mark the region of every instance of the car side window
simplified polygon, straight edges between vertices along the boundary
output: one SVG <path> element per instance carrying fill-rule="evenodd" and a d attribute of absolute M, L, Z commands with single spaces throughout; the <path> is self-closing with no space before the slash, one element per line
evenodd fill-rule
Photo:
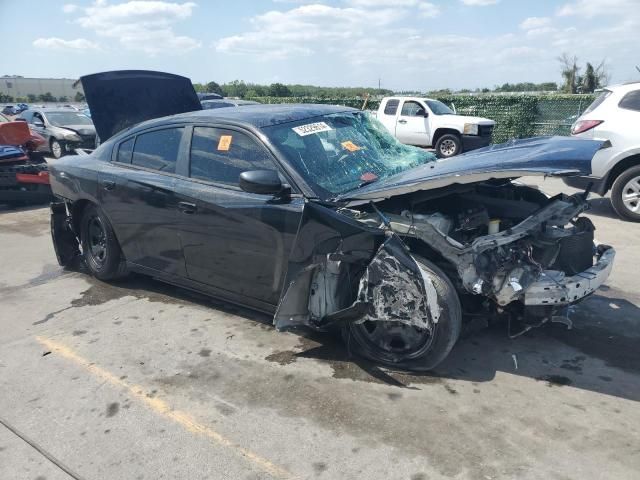
<path fill-rule="evenodd" d="M 626 109 L 640 112 L 640 90 L 636 90 L 627 93 L 622 99 L 619 103 L 619 107 Z"/>
<path fill-rule="evenodd" d="M 386 115 L 395 115 L 397 111 L 399 104 L 399 100 L 397 100 L 391 99 L 393 100 L 388 100 L 385 106 L 384 113 Z"/>
<path fill-rule="evenodd" d="M 123 142 L 119 145 L 116 162 L 130 164 L 132 159 L 133 145 L 134 145 L 135 137 L 127 140 Z"/>
<path fill-rule="evenodd" d="M 32 117 L 31 122 L 32 123 L 39 120 L 40 122 L 44 123 L 44 119 L 42 115 L 39 113 L 35 112 L 33 115 L 33 119 Z"/>
<path fill-rule="evenodd" d="M 202 180 L 238 186 L 240 173 L 250 170 L 277 170 L 277 166 L 265 148 L 247 135 L 236 131 L 209 127 L 194 127 L 190 153 L 190 177 Z"/>
<path fill-rule="evenodd" d="M 423 106 L 419 103 L 415 101 L 405 101 L 402 108 L 401 112 L 401 116 L 407 116 L 411 117 L 418 116 L 424 116 L 425 110 Z"/>
<path fill-rule="evenodd" d="M 138 135 L 135 142 L 131 163 L 134 165 L 147 168 L 169 173 L 175 173 L 178 157 L 180 144 L 184 128 L 180 127 L 152 131 Z"/>

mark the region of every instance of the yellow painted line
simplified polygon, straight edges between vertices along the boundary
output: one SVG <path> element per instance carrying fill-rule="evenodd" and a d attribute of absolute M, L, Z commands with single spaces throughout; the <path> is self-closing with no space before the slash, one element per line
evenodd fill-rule
<path fill-rule="evenodd" d="M 127 383 L 115 375 L 86 360 L 68 347 L 53 340 L 42 337 L 36 337 L 37 341 L 48 349 L 80 366 L 93 375 L 115 386 L 128 390 L 130 394 L 158 414 L 177 423 L 191 433 L 198 434 L 208 438 L 218 445 L 226 447 L 254 464 L 273 477 L 287 479 L 294 478 L 291 473 L 256 453 L 243 447 L 209 427 L 199 423 L 188 413 L 173 409 L 164 401 L 156 397 L 152 398 L 143 393 L 144 390 L 142 386 Z"/>

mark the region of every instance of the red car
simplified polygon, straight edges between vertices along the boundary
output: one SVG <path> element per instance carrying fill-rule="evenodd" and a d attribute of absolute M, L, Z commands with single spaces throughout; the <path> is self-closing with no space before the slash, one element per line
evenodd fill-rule
<path fill-rule="evenodd" d="M 31 161 L 28 155 L 45 142 L 44 138 L 35 132 L 31 132 L 27 124 L 20 121 L 9 121 L 5 116 L 0 114 L 0 203 L 38 203 L 48 201 L 51 197 L 48 168 L 46 162 L 42 161 L 37 162 Z"/>

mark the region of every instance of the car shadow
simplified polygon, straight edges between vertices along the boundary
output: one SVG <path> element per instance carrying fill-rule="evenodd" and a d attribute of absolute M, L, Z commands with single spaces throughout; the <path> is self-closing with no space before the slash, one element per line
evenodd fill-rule
<path fill-rule="evenodd" d="M 590 207 L 586 214 L 592 215 L 614 219 L 620 219 L 616 212 L 614 211 L 609 197 L 596 197 L 588 200 Z"/>
<path fill-rule="evenodd" d="M 376 380 L 391 386 L 420 389 L 420 384 L 436 383 L 451 379 L 480 383 L 493 381 L 499 372 L 531 378 L 552 387 L 568 386 L 638 401 L 640 396 L 640 308 L 633 303 L 617 296 L 615 291 L 598 293 L 575 307 L 571 315 L 573 326 L 570 330 L 563 324 L 548 323 L 516 338 L 509 338 L 506 323 L 496 323 L 481 330 L 475 329 L 460 339 L 446 360 L 433 371 L 426 373 L 414 373 L 393 371 L 362 359 L 352 354 L 335 338 L 318 334 L 307 334 L 306 338 L 320 343 L 296 354 L 299 358 L 313 358 L 337 366 L 350 362 L 361 371 L 350 375 L 352 379 L 370 381 Z M 350 369 L 343 365 L 344 370 Z"/>
<path fill-rule="evenodd" d="M 623 293 L 608 287 L 602 287 L 598 292 L 575 307 L 570 316 L 574 327 L 568 330 L 565 325 L 548 323 L 515 338 L 509 338 L 506 323 L 496 323 L 487 327 L 470 329 L 460 339 L 448 357 L 436 370 L 426 373 L 416 373 L 393 370 L 362 358 L 355 354 L 349 344 L 344 343 L 337 331 L 318 332 L 305 328 L 292 329 L 292 333 L 298 336 L 299 344 L 293 351 L 277 352 L 268 359 L 285 365 L 301 359 L 312 359 L 331 366 L 335 378 L 383 384 L 397 388 L 420 389 L 426 384 L 442 383 L 449 379 L 480 383 L 493 381 L 499 372 L 531 378 L 552 387 L 568 386 L 633 400 L 640 401 L 640 307 L 623 297 Z M 87 276 L 90 286 L 78 303 L 94 304 L 126 296 L 133 296 L 166 303 L 191 303 L 241 317 L 277 334 L 270 315 L 215 299 L 205 295 L 169 285 L 142 275 L 132 275 L 126 279 L 112 283 L 104 283 Z M 79 263 L 70 270 L 84 272 L 84 267 Z"/>

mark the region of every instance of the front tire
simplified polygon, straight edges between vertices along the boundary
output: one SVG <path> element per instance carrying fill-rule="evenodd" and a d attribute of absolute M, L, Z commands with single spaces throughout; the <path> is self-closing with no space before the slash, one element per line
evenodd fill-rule
<path fill-rule="evenodd" d="M 459 136 L 454 134 L 444 134 L 438 138 L 435 146 L 436 154 L 438 158 L 448 158 L 454 156 L 458 154 L 462 151 L 462 145 L 461 140 Z"/>
<path fill-rule="evenodd" d="M 613 184 L 611 192 L 611 199 L 612 205 L 617 214 L 623 219 L 636 222 L 640 222 L 640 165 L 630 168 L 617 177 Z"/>
<path fill-rule="evenodd" d="M 88 205 L 83 212 L 81 223 L 81 235 L 82 253 L 87 267 L 93 276 L 101 280 L 111 280 L 123 277 L 127 273 L 125 260 L 110 223 L 100 208 L 95 205 Z"/>
<path fill-rule="evenodd" d="M 60 141 L 54 138 L 53 137 L 50 141 L 50 150 L 54 158 L 58 159 L 65 155 L 65 149 L 64 144 Z"/>
<path fill-rule="evenodd" d="M 462 323 L 462 308 L 455 288 L 444 272 L 431 262 L 419 256 L 413 256 L 432 280 L 437 291 L 441 314 L 432 332 L 405 325 L 398 322 L 368 321 L 360 324 L 350 323 L 343 326 L 342 335 L 347 346 L 358 354 L 375 362 L 403 370 L 420 371 L 430 371 L 443 361 L 450 352 L 459 337 Z"/>

